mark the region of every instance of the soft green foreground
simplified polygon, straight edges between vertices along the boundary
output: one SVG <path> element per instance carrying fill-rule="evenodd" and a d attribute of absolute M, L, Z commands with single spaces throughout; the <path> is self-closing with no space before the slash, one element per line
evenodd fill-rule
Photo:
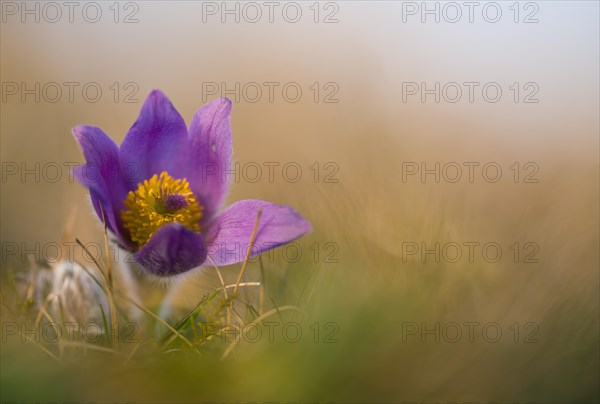
<path fill-rule="evenodd" d="M 198 347 L 198 353 L 176 340 L 167 348 L 157 344 L 152 321 L 141 321 L 141 331 L 134 336 L 142 343 L 121 342 L 114 347 L 116 353 L 100 352 L 88 348 L 65 346 L 61 359 L 56 361 L 31 342 L 20 343 L 20 335 L 8 336 L 2 347 L 2 400 L 24 402 L 78 401 L 111 402 L 293 401 L 300 402 L 451 402 L 596 402 L 598 398 L 598 313 L 591 294 L 572 295 L 563 300 L 544 294 L 523 279 L 524 288 L 509 299 L 501 286 L 509 280 L 496 269 L 474 264 L 459 272 L 452 266 L 440 264 L 424 268 L 418 264 L 400 264 L 390 256 L 388 261 L 370 265 L 382 265 L 377 277 L 355 264 L 338 264 L 310 269 L 311 264 L 303 262 L 281 268 L 276 264 L 266 265 L 270 296 L 282 306 L 297 299 L 307 309 L 304 317 L 292 311 L 284 311 L 268 319 L 275 323 L 272 342 L 265 326 L 261 327 L 262 337 L 255 342 L 255 329 L 222 361 L 220 357 L 233 339 L 204 341 L 188 329 L 185 334 Z M 471 343 L 465 326 L 456 343 L 455 330 L 448 328 L 437 333 L 441 341 L 433 334 L 407 333 L 414 323 L 420 328 L 423 321 L 432 329 L 436 324 L 479 322 Z M 498 342 L 485 341 L 481 326 L 493 322 L 504 331 Z M 295 343 L 295 329 L 284 335 L 282 327 L 292 320 L 302 332 L 302 337 Z M 258 264 L 251 264 L 247 278 L 258 277 Z M 43 345 L 56 355 L 60 354 L 57 343 Z M 520 333 L 516 338 L 512 324 L 519 322 Z M 535 322 L 537 329 L 523 329 L 528 322 Z M 3 322 L 9 318 L 3 306 Z M 96 346 L 107 347 L 101 339 Z M 241 309 L 242 316 L 253 316 Z M 289 274 L 282 277 L 275 270 Z"/>

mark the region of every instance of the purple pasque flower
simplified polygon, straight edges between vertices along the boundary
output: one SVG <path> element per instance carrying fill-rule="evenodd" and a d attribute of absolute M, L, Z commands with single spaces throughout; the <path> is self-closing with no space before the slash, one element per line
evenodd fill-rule
<path fill-rule="evenodd" d="M 89 189 L 93 206 L 99 218 L 103 219 L 122 247 L 132 252 L 135 260 L 150 273 L 159 276 L 170 276 L 180 274 L 203 264 L 209 256 L 216 265 L 227 265 L 244 261 L 259 210 L 262 214 L 251 255 L 255 255 L 295 240 L 311 230 L 311 224 L 292 208 L 259 200 L 244 200 L 236 202 L 221 211 L 229 186 L 228 172 L 232 156 L 232 139 L 230 121 L 231 101 L 225 98 L 215 100 L 205 105 L 196 112 L 189 127 L 165 95 L 154 89 L 145 101 L 138 118 L 127 134 L 120 147 L 99 128 L 85 125 L 75 127 L 73 133 L 83 152 L 87 163 L 75 170 L 75 177 Z"/>

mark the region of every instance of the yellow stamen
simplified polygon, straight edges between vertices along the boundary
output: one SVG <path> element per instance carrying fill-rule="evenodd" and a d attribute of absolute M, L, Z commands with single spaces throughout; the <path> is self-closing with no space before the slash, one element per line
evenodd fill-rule
<path fill-rule="evenodd" d="M 193 231 L 200 232 L 199 221 L 202 217 L 203 206 L 199 204 L 191 190 L 188 181 L 184 179 L 175 179 L 166 172 L 162 172 L 159 176 L 155 175 L 151 178 L 139 184 L 136 191 L 130 191 L 125 202 L 126 209 L 121 212 L 124 226 L 130 233 L 131 239 L 141 247 L 148 241 L 153 234 L 163 225 L 174 222 L 178 222 Z"/>

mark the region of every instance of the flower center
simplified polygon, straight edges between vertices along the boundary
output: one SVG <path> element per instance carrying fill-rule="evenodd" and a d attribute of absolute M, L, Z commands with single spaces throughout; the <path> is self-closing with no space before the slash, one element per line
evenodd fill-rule
<path fill-rule="evenodd" d="M 139 184 L 136 191 L 130 191 L 125 201 L 126 209 L 121 212 L 124 226 L 130 233 L 131 239 L 141 247 L 148 241 L 155 231 L 164 225 L 173 222 L 177 222 L 196 232 L 200 231 L 199 221 L 202 217 L 203 206 L 198 203 L 186 179 L 175 179 L 166 172 L 162 172 L 159 176 L 155 175 L 151 178 Z"/>

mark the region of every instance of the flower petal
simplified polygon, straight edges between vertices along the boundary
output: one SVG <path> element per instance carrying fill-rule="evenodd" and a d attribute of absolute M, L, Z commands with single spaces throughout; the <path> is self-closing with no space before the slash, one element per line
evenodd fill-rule
<path fill-rule="evenodd" d="M 124 247 L 130 247 L 128 232 L 123 228 L 120 214 L 127 192 L 121 173 L 117 145 L 100 128 L 82 125 L 74 128 L 73 133 L 83 152 L 86 162 L 83 166 L 75 167 L 74 174 L 78 181 L 89 189 L 94 208 L 101 221 L 103 209 L 106 220 L 107 226 Z"/>
<path fill-rule="evenodd" d="M 229 179 L 225 172 L 230 168 L 232 155 L 232 137 L 230 121 L 231 101 L 225 97 L 208 103 L 198 110 L 195 114 L 188 130 L 190 140 L 189 159 L 187 166 L 187 178 L 194 193 L 205 207 L 204 220 L 209 221 L 216 213 L 224 201 L 229 187 Z"/>
<path fill-rule="evenodd" d="M 120 157 L 121 165 L 128 174 L 127 180 L 130 189 L 134 189 L 136 185 L 156 174 L 166 171 L 172 176 L 178 178 L 182 177 L 182 157 L 187 147 L 187 130 L 184 120 L 166 96 L 160 90 L 153 90 L 148 96 L 135 123 L 133 124 L 120 147 Z"/>
<path fill-rule="evenodd" d="M 179 223 L 174 222 L 163 226 L 156 231 L 145 245 L 134 255 L 134 259 L 148 271 L 154 275 L 162 277 L 166 277 L 180 274 L 201 265 L 205 261 L 207 252 L 203 237 L 199 234 L 188 229 Z"/>
<path fill-rule="evenodd" d="M 244 261 L 246 253 L 256 221 L 258 210 L 263 209 L 251 257 L 292 241 L 311 231 L 313 227 L 301 215 L 290 207 L 257 200 L 242 200 L 233 204 L 223 211 L 210 225 L 206 233 L 206 237 L 208 248 L 208 254 L 216 265 L 227 265 Z"/>

